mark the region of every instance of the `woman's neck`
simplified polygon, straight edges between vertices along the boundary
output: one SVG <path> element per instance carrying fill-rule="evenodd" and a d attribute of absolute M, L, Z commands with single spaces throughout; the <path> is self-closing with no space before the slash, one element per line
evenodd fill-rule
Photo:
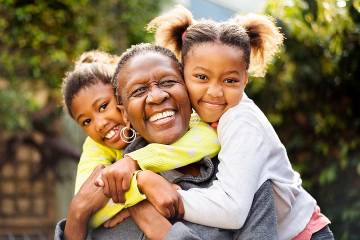
<path fill-rule="evenodd" d="M 199 176 L 200 174 L 200 165 L 198 163 L 194 163 L 189 165 L 176 169 L 180 172 L 187 175 L 195 176 Z"/>

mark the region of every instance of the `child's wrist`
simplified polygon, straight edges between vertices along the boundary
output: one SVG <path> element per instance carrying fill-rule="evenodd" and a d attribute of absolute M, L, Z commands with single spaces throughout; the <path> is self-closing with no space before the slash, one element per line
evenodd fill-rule
<path fill-rule="evenodd" d="M 145 193 L 146 185 L 148 182 L 149 170 L 139 170 L 134 173 L 135 175 L 136 173 L 136 178 L 139 191 L 143 194 Z"/>
<path fill-rule="evenodd" d="M 137 161 L 130 157 L 131 156 L 125 155 L 123 160 L 129 161 L 127 162 L 131 165 L 130 166 L 135 170 L 133 171 L 140 170 L 140 168 Z"/>

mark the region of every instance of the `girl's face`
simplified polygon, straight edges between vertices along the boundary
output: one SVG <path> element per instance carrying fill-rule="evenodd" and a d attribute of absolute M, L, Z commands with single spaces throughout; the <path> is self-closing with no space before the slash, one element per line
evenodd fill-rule
<path fill-rule="evenodd" d="M 215 122 L 219 120 L 223 113 L 232 107 L 238 104 L 242 97 L 244 89 L 247 83 L 248 79 L 246 67 L 243 61 L 243 53 L 241 49 L 220 43 L 209 42 L 193 46 L 188 53 L 184 61 L 184 75 L 192 105 L 196 111 L 205 122 Z"/>
<path fill-rule="evenodd" d="M 120 131 L 124 126 L 124 124 L 121 112 L 117 107 L 117 104 L 113 88 L 111 84 L 105 84 L 99 81 L 98 83 L 91 85 L 80 90 L 74 97 L 72 101 L 71 111 L 75 120 L 84 130 L 88 136 L 98 143 L 115 149 L 123 149 L 127 144 L 120 139 Z"/>
<path fill-rule="evenodd" d="M 190 102 L 182 76 L 175 63 L 170 58 L 158 53 L 149 52 L 132 57 L 119 74 L 118 78 L 124 110 L 124 116 L 132 125 L 137 132 L 149 142 L 165 144 L 169 144 L 175 141 L 185 133 L 188 127 L 191 111 Z"/>

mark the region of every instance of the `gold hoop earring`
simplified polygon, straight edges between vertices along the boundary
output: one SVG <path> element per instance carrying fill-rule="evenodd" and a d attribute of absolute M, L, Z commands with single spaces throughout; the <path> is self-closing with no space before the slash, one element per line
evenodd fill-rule
<path fill-rule="evenodd" d="M 126 127 L 126 126 L 122 128 L 120 132 L 120 136 L 123 142 L 130 143 L 132 143 L 136 138 L 136 131 L 132 128 L 130 127 Z M 130 136 L 127 136 L 125 133 L 126 130 L 127 132 L 127 128 L 131 132 Z"/>

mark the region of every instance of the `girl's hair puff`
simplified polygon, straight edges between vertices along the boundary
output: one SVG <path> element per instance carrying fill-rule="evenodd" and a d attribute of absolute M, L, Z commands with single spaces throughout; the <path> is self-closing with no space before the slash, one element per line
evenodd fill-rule
<path fill-rule="evenodd" d="M 118 56 L 109 54 L 98 50 L 94 50 L 92 51 L 84 52 L 75 62 L 73 70 L 66 73 L 63 79 L 62 85 L 63 103 L 65 111 L 67 111 L 72 118 L 73 116 L 71 111 L 72 101 L 76 94 L 78 94 L 80 90 L 91 86 L 100 82 L 111 85 L 111 80 L 116 68 L 117 61 L 120 60 Z"/>
<path fill-rule="evenodd" d="M 155 44 L 166 47 L 167 48 L 174 52 L 177 58 L 180 59 L 183 42 L 183 35 L 188 27 L 194 23 L 193 17 L 191 12 L 185 8 L 178 4 L 175 8 L 164 14 L 153 19 L 147 26 L 147 30 L 150 32 L 155 32 Z"/>
<path fill-rule="evenodd" d="M 263 76 L 266 70 L 266 66 L 279 49 L 283 41 L 283 36 L 270 18 L 262 15 L 249 14 L 244 16 L 238 16 L 225 22 L 217 22 L 210 20 L 203 20 L 197 21 L 193 20 L 190 12 L 183 7 L 177 6 L 176 8 L 165 14 L 156 18 L 149 23 L 148 29 L 155 31 L 155 42 L 160 45 L 174 51 L 178 57 L 181 56 L 182 63 L 186 58 L 187 54 L 194 45 L 211 42 L 218 42 L 233 47 L 240 48 L 243 52 L 243 59 L 250 74 L 254 76 Z"/>
<path fill-rule="evenodd" d="M 251 49 L 249 71 L 250 74 L 254 76 L 264 76 L 265 74 L 268 63 L 272 60 L 274 56 L 279 50 L 283 42 L 284 38 L 279 29 L 275 24 L 272 18 L 268 16 L 255 14 L 249 14 L 242 16 L 237 16 L 229 21 L 244 27 L 249 37 Z"/>

